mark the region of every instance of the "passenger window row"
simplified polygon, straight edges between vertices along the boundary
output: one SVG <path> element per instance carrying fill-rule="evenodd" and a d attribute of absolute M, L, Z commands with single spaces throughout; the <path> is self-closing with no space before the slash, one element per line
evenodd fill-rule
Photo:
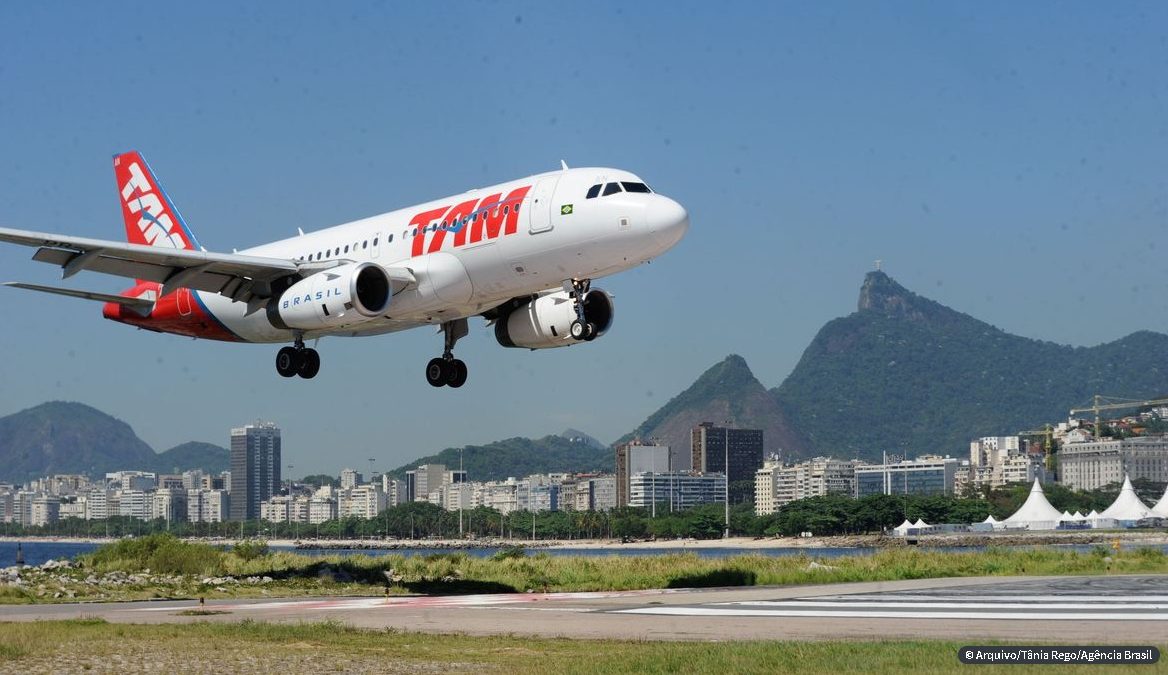
<path fill-rule="evenodd" d="M 360 250 L 367 250 L 370 243 L 369 239 L 362 242 L 355 242 L 351 246 L 347 245 L 330 250 L 319 251 L 314 254 L 303 255 L 299 257 L 299 261 L 318 261 L 324 259 L 328 259 L 335 256 L 340 257 L 342 253 L 347 254 L 351 252 L 356 253 L 360 247 Z M 376 247 L 379 243 L 379 238 L 375 237 L 372 241 L 372 245 Z M 390 234 L 387 238 L 387 243 L 392 243 L 394 234 Z"/>
<path fill-rule="evenodd" d="M 622 181 L 594 185 L 589 189 L 586 195 L 586 199 L 591 199 L 601 196 L 607 196 L 621 192 L 640 193 L 652 193 L 652 191 L 646 184 L 638 182 Z"/>
<path fill-rule="evenodd" d="M 436 222 L 424 227 L 420 230 L 421 233 L 451 230 L 457 231 L 460 227 L 477 221 L 479 216 L 486 217 L 486 212 L 499 207 L 492 206 L 456 220 Z M 413 236 L 418 236 L 419 230 L 416 228 L 412 230 L 403 231 L 402 237 Z M 502 206 L 502 213 L 507 216 L 511 210 L 510 204 Z M 514 209 L 517 214 L 520 209 L 520 204 L 515 204 Z"/>

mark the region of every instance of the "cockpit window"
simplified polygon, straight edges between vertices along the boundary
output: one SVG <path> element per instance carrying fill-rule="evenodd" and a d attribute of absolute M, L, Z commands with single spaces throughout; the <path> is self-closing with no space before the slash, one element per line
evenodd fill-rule
<path fill-rule="evenodd" d="M 602 186 L 601 184 L 596 184 L 591 187 L 588 191 L 586 195 L 586 199 L 592 199 L 598 196 L 599 193 Z"/>
<path fill-rule="evenodd" d="M 651 191 L 646 184 L 637 182 L 622 182 L 622 186 L 626 192 L 635 193 L 650 193 Z"/>
<path fill-rule="evenodd" d="M 615 182 L 607 184 L 604 188 L 603 193 L 604 196 L 608 196 L 616 193 L 621 191 L 620 183 Z"/>

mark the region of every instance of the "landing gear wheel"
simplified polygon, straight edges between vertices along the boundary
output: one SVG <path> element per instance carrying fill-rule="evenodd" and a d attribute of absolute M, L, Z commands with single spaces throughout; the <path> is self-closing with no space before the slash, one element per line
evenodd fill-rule
<path fill-rule="evenodd" d="M 448 375 L 447 385 L 453 388 L 459 388 L 466 382 L 468 375 L 468 369 L 465 363 L 461 360 L 457 359 L 453 359 L 446 364 L 449 370 Z"/>
<path fill-rule="evenodd" d="M 305 348 L 300 351 L 300 364 L 297 372 L 302 379 L 311 379 L 316 376 L 320 368 L 320 358 L 318 353 L 315 349 Z"/>
<path fill-rule="evenodd" d="M 570 334 L 572 338 L 578 341 L 590 341 L 596 338 L 597 331 L 595 325 L 589 322 L 577 320 L 570 325 Z"/>
<path fill-rule="evenodd" d="M 434 387 L 441 387 L 446 385 L 450 380 L 447 363 L 443 358 L 434 358 L 427 363 L 426 372 L 426 378 L 428 383 Z"/>
<path fill-rule="evenodd" d="M 279 375 L 290 378 L 296 375 L 300 369 L 302 360 L 299 352 L 296 348 L 288 346 L 281 348 L 278 352 L 276 359 L 276 368 Z"/>

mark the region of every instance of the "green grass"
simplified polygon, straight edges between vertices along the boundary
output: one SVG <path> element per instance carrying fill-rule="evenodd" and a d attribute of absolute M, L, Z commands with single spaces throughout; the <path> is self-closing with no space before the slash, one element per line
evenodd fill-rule
<path fill-rule="evenodd" d="M 120 659 L 130 663 L 149 663 L 162 672 L 192 663 L 226 672 L 249 670 L 428 672 L 578 673 L 783 672 L 855 672 L 898 673 L 910 670 L 943 673 L 969 673 L 955 656 L 961 643 L 949 641 L 868 642 L 864 641 L 694 643 L 578 640 L 497 636 L 434 635 L 357 629 L 333 622 L 291 625 L 254 622 L 130 625 L 75 621 L 0 624 L 0 670 L 39 672 L 67 663 L 77 670 L 107 670 Z M 1050 666 L 978 666 L 977 673 L 1051 672 Z M 1120 666 L 1058 666 L 1058 672 L 1118 673 L 1131 671 Z M 1165 672 L 1163 662 L 1145 672 Z"/>
<path fill-rule="evenodd" d="M 66 583 L 39 581 L 31 577 L 26 588 L 0 587 L 0 604 L 81 600 L 125 600 L 157 598 L 233 597 L 383 594 L 390 571 L 396 580 L 390 593 L 446 594 L 539 591 L 600 591 L 692 587 L 809 584 L 975 576 L 1074 575 L 1168 573 L 1168 556 L 1160 549 L 1131 547 L 1117 551 L 1102 546 L 1084 554 L 1058 547 L 996 548 L 973 552 L 944 552 L 914 548 L 884 549 L 873 554 L 830 558 L 815 557 L 813 549 L 796 556 L 775 557 L 758 554 L 706 559 L 692 553 L 645 556 L 552 556 L 545 553 L 480 558 L 461 552 L 423 556 L 392 555 L 315 557 L 286 552 L 262 553 L 255 546 L 243 554 L 160 536 L 113 544 L 79 559 L 80 568 L 52 573 L 65 576 Z M 117 586 L 87 584 L 87 576 L 114 571 L 139 574 L 148 568 L 154 576 L 129 580 Z M 221 585 L 201 583 L 205 576 L 232 577 L 244 583 Z M 247 583 L 266 576 L 271 583 Z M 158 573 L 172 575 L 159 580 Z"/>

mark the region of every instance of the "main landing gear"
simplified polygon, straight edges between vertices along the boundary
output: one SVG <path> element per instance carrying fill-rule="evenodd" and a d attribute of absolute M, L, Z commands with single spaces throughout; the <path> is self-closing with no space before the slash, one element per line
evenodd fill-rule
<path fill-rule="evenodd" d="M 583 299 L 590 289 L 590 279 L 581 280 L 574 279 L 563 281 L 564 290 L 570 294 L 577 317 L 571 324 L 569 328 L 570 336 L 577 341 L 592 341 L 597 337 L 598 331 L 596 325 L 587 321 L 585 312 Z"/>
<path fill-rule="evenodd" d="M 305 379 L 310 379 L 316 376 L 320 368 L 320 358 L 318 352 L 314 349 L 305 347 L 302 336 L 296 335 L 295 346 L 287 346 L 279 349 L 276 359 L 276 369 L 281 376 L 289 378 L 298 375 Z"/>
<path fill-rule="evenodd" d="M 426 366 L 426 380 L 433 387 L 449 386 L 453 388 L 461 387 L 467 381 L 468 371 L 466 364 L 453 356 L 453 349 L 457 341 L 469 333 L 467 320 L 463 318 L 443 323 L 440 328 L 444 334 L 444 351 L 442 357 L 432 359 Z"/>

